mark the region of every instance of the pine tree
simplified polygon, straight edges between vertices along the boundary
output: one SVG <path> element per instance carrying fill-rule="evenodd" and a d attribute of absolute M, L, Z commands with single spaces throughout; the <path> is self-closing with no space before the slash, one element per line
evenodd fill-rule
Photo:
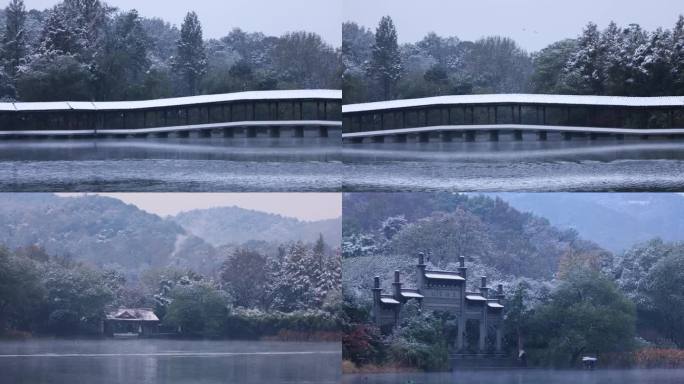
<path fill-rule="evenodd" d="M 604 65 L 603 67 L 604 89 L 607 95 L 621 95 L 626 93 L 626 81 L 629 75 L 626 70 L 624 54 L 627 53 L 625 49 L 622 32 L 614 22 L 611 22 L 602 35 L 600 41 L 601 50 L 604 55 Z"/>
<path fill-rule="evenodd" d="M 565 81 L 576 93 L 600 95 L 604 93 L 603 83 L 604 84 L 603 68 L 601 60 L 603 56 L 600 41 L 600 33 L 595 23 L 589 23 L 578 40 L 578 50 L 570 59 L 565 69 Z"/>
<path fill-rule="evenodd" d="M 100 89 L 98 93 L 100 99 L 127 99 L 140 95 L 131 93 L 138 89 L 143 82 L 144 76 L 151 64 L 148 55 L 148 51 L 150 44 L 149 38 L 142 25 L 141 19 L 137 11 L 133 10 L 119 15 L 115 18 L 112 26 L 104 41 L 96 60 L 98 80 Z"/>
<path fill-rule="evenodd" d="M 392 99 L 392 88 L 401 77 L 402 69 L 401 57 L 399 52 L 397 32 L 391 17 L 385 16 L 381 20 L 376 30 L 375 37 L 375 42 L 372 49 L 371 61 L 368 70 L 370 75 L 380 81 L 383 89 L 385 99 Z"/>
<path fill-rule="evenodd" d="M 672 33 L 672 57 L 671 61 L 672 65 L 673 89 L 673 94 L 680 95 L 684 95 L 684 15 L 680 15 Z"/>
<path fill-rule="evenodd" d="M 82 47 L 79 35 L 79 32 L 69 16 L 66 7 L 59 5 L 54 7 L 49 11 L 43 27 L 41 38 L 41 44 L 38 50 L 38 54 L 43 56 L 48 55 L 76 55 L 81 51 Z"/>
<path fill-rule="evenodd" d="M 186 16 L 181 28 L 181 36 L 177 43 L 177 55 L 174 59 L 173 64 L 174 69 L 185 87 L 184 91 L 192 95 L 199 93 L 200 82 L 207 70 L 207 59 L 203 39 L 202 28 L 196 12 L 189 12 Z"/>
<path fill-rule="evenodd" d="M 11 79 L 15 79 L 19 65 L 23 62 L 27 53 L 26 28 L 26 11 L 23 0 L 12 0 L 5 10 L 6 19 L 5 28 L 5 33 L 3 37 L 3 49 L 2 54 L 4 61 L 6 73 Z"/>

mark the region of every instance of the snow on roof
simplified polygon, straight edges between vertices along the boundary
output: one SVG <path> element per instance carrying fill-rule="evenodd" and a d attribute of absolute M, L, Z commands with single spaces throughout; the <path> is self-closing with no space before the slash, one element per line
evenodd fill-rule
<path fill-rule="evenodd" d="M 400 304 L 399 301 L 389 297 L 381 297 L 380 301 L 385 304 L 396 305 Z"/>
<path fill-rule="evenodd" d="M 265 91 L 252 91 L 222 94 L 204 95 L 162 99 L 134 101 L 92 102 L 32 102 L 0 103 L 0 110 L 7 111 L 17 110 L 22 111 L 81 110 L 126 110 L 188 105 L 223 102 L 255 100 L 278 100 L 301 99 L 342 99 L 342 90 L 334 90 L 316 89 L 314 90 L 287 90 Z"/>
<path fill-rule="evenodd" d="M 408 298 L 424 298 L 424 296 L 416 291 L 410 290 L 402 290 L 401 293 L 402 296 Z"/>
<path fill-rule="evenodd" d="M 480 295 L 466 295 L 466 299 L 468 300 L 475 301 L 486 301 L 488 300 L 484 297 Z"/>
<path fill-rule="evenodd" d="M 593 357 L 590 357 L 586 356 L 582 358 L 582 361 L 585 362 L 593 362 L 597 361 L 597 358 Z"/>
<path fill-rule="evenodd" d="M 495 308 L 499 309 L 504 308 L 504 306 L 498 303 L 494 302 L 489 302 L 488 305 L 491 308 Z"/>
<path fill-rule="evenodd" d="M 438 279 L 447 280 L 462 281 L 466 281 L 463 277 L 459 275 L 454 272 L 440 271 L 426 271 L 425 273 L 425 277 L 429 279 Z"/>
<path fill-rule="evenodd" d="M 16 110 L 19 111 L 43 111 L 66 110 L 70 110 L 71 108 L 68 102 L 36 102 L 26 103 L 20 102 L 22 103 L 13 103 Z"/>
<path fill-rule="evenodd" d="M 149 309 L 140 309 L 122 308 L 115 311 L 108 313 L 106 316 L 108 320 L 116 320 L 155 321 L 159 321 L 158 317 L 154 314 L 153 310 Z"/>
<path fill-rule="evenodd" d="M 646 107 L 662 107 L 667 106 L 684 107 L 684 96 L 638 97 L 603 96 L 581 95 L 554 95 L 532 94 L 477 94 L 475 95 L 455 95 L 410 99 L 343 105 L 342 109 L 343 113 L 349 113 L 389 109 L 454 104 L 487 104 L 498 103 L 537 104 L 588 105 Z"/>

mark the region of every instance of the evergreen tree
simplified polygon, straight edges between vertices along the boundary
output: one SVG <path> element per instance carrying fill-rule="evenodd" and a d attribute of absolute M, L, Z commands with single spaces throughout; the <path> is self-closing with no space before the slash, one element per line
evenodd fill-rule
<path fill-rule="evenodd" d="M 189 12 L 186 16 L 182 25 L 180 38 L 177 43 L 177 53 L 173 63 L 173 68 L 180 79 L 184 88 L 183 91 L 193 95 L 198 94 L 200 82 L 207 70 L 207 59 L 203 39 L 202 28 L 196 12 Z"/>
<path fill-rule="evenodd" d="M 17 71 L 20 64 L 22 64 L 27 53 L 26 22 L 27 15 L 23 0 L 11 0 L 10 4 L 5 9 L 5 15 L 6 19 L 5 26 L 5 32 L 3 38 L 2 57 L 4 61 L 6 73 L 13 79 L 16 77 Z"/>
<path fill-rule="evenodd" d="M 149 39 L 143 27 L 137 11 L 133 10 L 117 16 L 114 21 L 110 31 L 105 38 L 102 49 L 96 60 L 99 84 L 98 99 L 115 99 L 122 100 L 134 98 L 141 96 L 144 77 L 151 64 L 148 55 Z"/>
<path fill-rule="evenodd" d="M 684 15 L 680 15 L 672 33 L 672 40 L 673 44 L 672 51 L 672 57 L 671 61 L 672 65 L 673 89 L 673 93 L 679 95 L 684 94 Z"/>
<path fill-rule="evenodd" d="M 390 99 L 393 97 L 392 88 L 401 77 L 402 67 L 397 38 L 397 32 L 391 17 L 385 16 L 381 20 L 376 30 L 375 37 L 375 42 L 372 49 L 370 67 L 367 69 L 370 75 L 380 81 L 384 94 L 384 99 Z"/>
<path fill-rule="evenodd" d="M 595 23 L 589 23 L 578 40 L 578 50 L 570 59 L 564 71 L 567 83 L 574 89 L 576 93 L 602 95 L 604 90 L 604 79 L 601 59 L 603 58 L 600 41 L 600 33 Z"/>

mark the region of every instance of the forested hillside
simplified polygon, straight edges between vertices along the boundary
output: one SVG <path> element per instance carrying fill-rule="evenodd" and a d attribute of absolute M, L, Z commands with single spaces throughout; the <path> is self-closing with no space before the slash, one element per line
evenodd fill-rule
<path fill-rule="evenodd" d="M 320 234 L 331 244 L 339 244 L 341 240 L 341 223 L 339 219 L 322 220 L 309 222 L 283 216 L 234 207 L 222 207 L 202 210 L 195 210 L 181 213 L 171 218 L 191 233 L 202 238 L 217 247 L 225 245 L 241 244 L 250 241 L 266 241 L 278 243 L 293 241 L 314 242 Z"/>
<path fill-rule="evenodd" d="M 455 269 L 459 256 L 465 256 L 471 270 L 470 276 L 488 275 L 493 284 L 500 282 L 512 287 L 521 279 L 540 282 L 550 281 L 576 263 L 591 264 L 600 269 L 608 268 L 612 263 L 612 255 L 594 243 L 581 238 L 572 230 L 560 230 L 550 225 L 546 219 L 516 210 L 503 200 L 486 197 L 444 193 L 436 195 L 416 193 L 388 194 L 373 193 L 369 194 L 346 194 L 343 199 L 344 219 L 343 251 L 345 272 L 344 281 L 348 294 L 368 296 L 373 272 L 382 276 L 388 285 L 393 269 L 400 269 L 410 276 L 414 275 L 416 253 L 427 252 L 431 264 L 437 267 Z"/>
<path fill-rule="evenodd" d="M 411 193 L 393 194 L 344 194 L 343 281 L 347 319 L 342 355 L 358 366 L 369 364 L 414 367 L 430 370 L 448 368 L 449 341 L 456 331 L 447 314 L 439 312 L 415 311 L 407 304 L 399 326 L 390 334 L 382 334 L 371 319 L 371 290 L 374 276 L 380 276 L 382 287 L 390 292 L 393 272 L 400 269 L 406 288 L 415 285 L 417 252 L 425 252 L 429 267 L 456 270 L 458 256 L 466 256 L 470 289 L 476 289 L 480 276 L 487 276 L 490 285 L 503 284 L 505 294 L 504 347 L 512 357 L 524 349 L 532 365 L 552 367 L 579 366 L 582 354 L 595 353 L 605 366 L 675 367 L 682 363 L 678 358 L 684 345 L 684 300 L 684 243 L 653 238 L 642 242 L 630 220 L 637 211 L 642 223 L 663 219 L 658 232 L 676 237 L 678 218 L 683 212 L 679 195 L 622 194 L 496 194 L 492 195 Z M 559 229 L 540 216 L 519 211 L 507 202 L 509 198 L 538 212 L 556 211 L 555 216 L 576 224 L 587 236 L 581 236 L 573 228 Z M 587 238 L 608 239 L 623 234 L 627 251 L 611 253 Z M 600 231 L 600 225 L 613 225 L 610 230 Z M 598 215 L 597 224 L 591 224 L 594 213 Z"/>
<path fill-rule="evenodd" d="M 637 96 L 684 95 L 684 17 L 680 16 L 671 29 L 661 28 L 651 31 L 645 30 L 637 24 L 622 26 L 611 23 L 602 30 L 595 24 L 589 23 L 578 36 L 556 42 L 537 52 L 526 52 L 512 39 L 500 36 L 489 36 L 473 41 L 462 40 L 455 36 L 441 36 L 431 32 L 417 43 L 398 44 L 401 29 L 396 27 L 390 18 L 385 16 L 373 30 L 350 21 L 343 24 L 344 99 L 348 103 L 422 97 L 452 94 L 517 93 L 581 94 Z"/>
<path fill-rule="evenodd" d="M 216 226 L 212 233 L 219 239 L 229 239 L 232 243 L 215 247 L 182 227 L 171 218 L 164 219 L 114 198 L 97 196 L 61 197 L 49 194 L 6 194 L 0 201 L 0 337 L 17 332 L 54 335 L 73 335 L 98 334 L 105 312 L 120 307 L 152 307 L 167 329 L 181 329 L 184 336 L 222 338 L 242 338 L 277 337 L 281 331 L 297 337 L 330 338 L 338 330 L 341 278 L 339 242 L 330 242 L 321 233 L 312 238 L 309 232 L 298 235 L 296 231 L 309 225 L 289 218 L 236 208 L 199 211 L 199 215 L 210 212 L 211 223 Z M 264 234 L 264 228 L 276 228 L 282 225 L 287 228 L 271 238 Z M 340 227 L 338 219 L 329 221 L 332 227 Z"/>
<path fill-rule="evenodd" d="M 226 35 L 218 39 L 204 39 L 198 15 L 190 11 L 180 27 L 160 19 L 143 17 L 134 10 L 117 9 L 100 0 L 65 0 L 47 10 L 27 10 L 23 0 L 11 0 L 10 4 L 0 15 L 0 92 L 0 99 L 27 101 L 133 100 L 253 90 L 312 88 L 339 89 L 340 53 L 315 33 L 296 31 L 280 36 L 267 36 L 257 31 L 247 32 L 236 26 L 226 26 Z"/>
<path fill-rule="evenodd" d="M 45 249 L 51 255 L 66 257 L 100 266 L 110 265 L 132 272 L 151 267 L 158 268 L 168 266 L 187 267 L 208 272 L 218 261 L 215 249 L 204 241 L 190 234 L 176 223 L 145 212 L 132 205 L 127 205 L 119 200 L 95 195 L 75 198 L 60 197 L 48 194 L 7 194 L 0 201 L 0 243 L 11 249 L 35 245 Z"/>

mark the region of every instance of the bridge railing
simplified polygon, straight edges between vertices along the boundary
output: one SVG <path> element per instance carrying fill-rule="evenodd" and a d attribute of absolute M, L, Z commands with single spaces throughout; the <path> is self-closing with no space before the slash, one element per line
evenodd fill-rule
<path fill-rule="evenodd" d="M 511 125 L 646 129 L 655 128 L 684 128 L 684 98 L 678 97 L 637 98 L 621 97 L 539 95 L 474 95 L 474 97 L 462 96 L 453 96 L 374 103 L 343 105 L 343 134 L 439 126 L 464 126 L 473 125 L 482 126 Z"/>
<path fill-rule="evenodd" d="M 193 126 L 207 124 L 251 122 L 302 122 L 306 121 L 335 122 L 341 121 L 341 91 L 331 90 L 299 90 L 295 91 L 262 91 L 154 100 L 123 102 L 60 102 L 38 103 L 0 103 L 0 131 L 100 130 L 131 130 L 148 128 Z"/>

